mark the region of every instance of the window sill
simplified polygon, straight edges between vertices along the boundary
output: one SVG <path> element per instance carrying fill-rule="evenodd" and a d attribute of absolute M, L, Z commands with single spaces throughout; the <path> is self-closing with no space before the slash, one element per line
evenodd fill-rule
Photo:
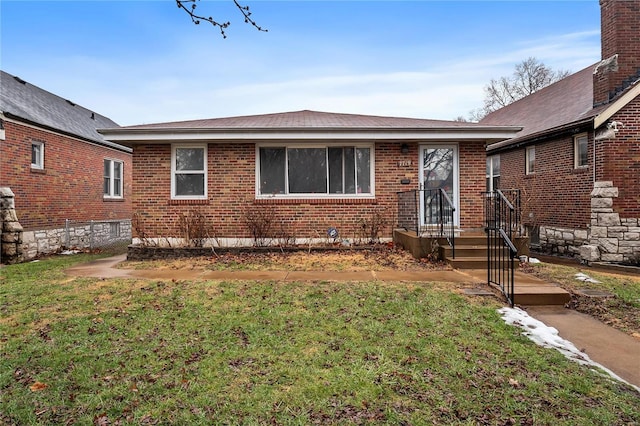
<path fill-rule="evenodd" d="M 168 205 L 208 205 L 210 200 L 206 199 L 171 199 L 169 200 L 168 201 Z"/>
<path fill-rule="evenodd" d="M 41 174 L 46 174 L 46 170 L 43 168 L 39 168 L 31 167 L 31 169 L 30 169 L 32 173 Z"/>
<path fill-rule="evenodd" d="M 122 197 L 103 197 L 103 201 L 106 202 L 123 202 L 126 200 Z"/>
<path fill-rule="evenodd" d="M 319 205 L 354 205 L 373 204 L 377 204 L 377 200 L 374 198 L 256 198 L 253 203 L 255 205 L 267 204 L 284 205 L 298 205 L 302 204 Z"/>
<path fill-rule="evenodd" d="M 574 168 L 572 171 L 572 173 L 579 174 L 583 173 L 587 173 L 589 171 L 589 167 L 587 166 L 579 166 L 581 167 Z"/>

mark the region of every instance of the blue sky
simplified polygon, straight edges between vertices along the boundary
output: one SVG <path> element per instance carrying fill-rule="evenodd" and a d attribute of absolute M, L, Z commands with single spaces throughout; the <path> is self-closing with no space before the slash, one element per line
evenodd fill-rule
<path fill-rule="evenodd" d="M 240 2 L 250 6 L 255 20 L 270 31 L 264 34 L 245 24 L 231 0 L 199 1 L 198 12 L 232 22 L 224 40 L 215 28 L 202 24 L 196 27 L 172 0 L 110 1 L 57 1 L 1 0 L 0 5 L 0 68 L 40 87 L 107 116 L 122 125 L 303 110 L 442 119 L 453 119 L 482 105 L 483 88 L 491 79 L 512 73 L 515 64 L 532 55 L 555 69 L 578 71 L 600 59 L 600 24 L 598 0 L 544 1 L 266 1 Z"/>

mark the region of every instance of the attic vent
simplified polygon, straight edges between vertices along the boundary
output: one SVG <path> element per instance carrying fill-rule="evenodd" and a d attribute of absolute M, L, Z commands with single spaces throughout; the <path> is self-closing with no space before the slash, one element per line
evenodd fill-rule
<path fill-rule="evenodd" d="M 26 81 L 16 76 L 14 76 L 14 79 L 17 81 L 22 84 L 26 84 Z"/>
<path fill-rule="evenodd" d="M 95 120 L 95 114 L 93 111 L 91 114 L 91 119 L 94 120 Z"/>
<path fill-rule="evenodd" d="M 76 106 L 76 104 L 69 100 L 66 100 L 66 102 L 72 106 Z"/>

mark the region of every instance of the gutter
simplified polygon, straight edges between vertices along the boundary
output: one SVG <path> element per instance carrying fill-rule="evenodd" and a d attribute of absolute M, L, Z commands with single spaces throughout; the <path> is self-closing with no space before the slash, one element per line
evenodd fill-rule
<path fill-rule="evenodd" d="M 590 118 L 578 121 L 550 130 L 548 130 L 519 137 L 509 141 L 502 146 L 500 141 L 493 145 L 499 145 L 501 146 L 492 147 L 492 145 L 487 146 L 487 153 L 499 153 L 537 143 L 542 142 L 562 136 L 569 135 L 573 135 L 587 131 L 592 130 L 595 117 L 590 117 Z"/>

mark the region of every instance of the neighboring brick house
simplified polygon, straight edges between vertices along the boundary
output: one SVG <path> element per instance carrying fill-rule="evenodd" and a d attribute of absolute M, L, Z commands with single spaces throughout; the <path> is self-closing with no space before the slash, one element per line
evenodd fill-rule
<path fill-rule="evenodd" d="M 6 188 L 3 194 L 14 194 L 15 213 L 4 213 L 3 225 L 16 218 L 22 228 L 23 254 L 25 258 L 56 250 L 65 243 L 61 233 L 67 219 L 75 221 L 131 219 L 131 149 L 105 140 L 95 129 L 118 126 L 112 120 L 46 91 L 2 70 L 0 78 L 0 187 Z M 9 255 L 6 251 L 10 249 L 8 242 L 3 245 L 4 261 Z"/>
<path fill-rule="evenodd" d="M 143 125 L 101 130 L 106 139 L 133 147 L 133 205 L 138 241 L 163 244 L 185 236 L 184 216 L 197 215 L 205 217 L 211 244 L 230 245 L 246 245 L 254 243 L 246 218 L 272 214 L 277 218 L 272 235 L 300 242 L 326 239 L 328 228 L 337 228 L 340 238 L 357 239 L 364 227 L 380 224 L 379 237 L 390 238 L 397 219 L 398 192 L 417 189 L 426 178 L 428 186 L 443 185 L 457 206 L 455 224 L 458 229 L 478 229 L 482 227 L 482 192 L 484 188 L 485 144 L 510 138 L 521 128 L 506 126 L 484 126 L 473 123 L 304 111 Z"/>
<path fill-rule="evenodd" d="M 515 138 L 490 145 L 487 150 L 487 185 L 495 184 L 502 188 L 519 188 L 523 193 L 523 222 L 529 226 L 533 242 L 539 242 L 543 251 L 567 255 L 581 255 L 584 261 L 640 262 L 640 0 L 601 0 L 602 61 L 488 115 L 479 123 L 487 125 L 521 124 L 524 128 Z"/>

